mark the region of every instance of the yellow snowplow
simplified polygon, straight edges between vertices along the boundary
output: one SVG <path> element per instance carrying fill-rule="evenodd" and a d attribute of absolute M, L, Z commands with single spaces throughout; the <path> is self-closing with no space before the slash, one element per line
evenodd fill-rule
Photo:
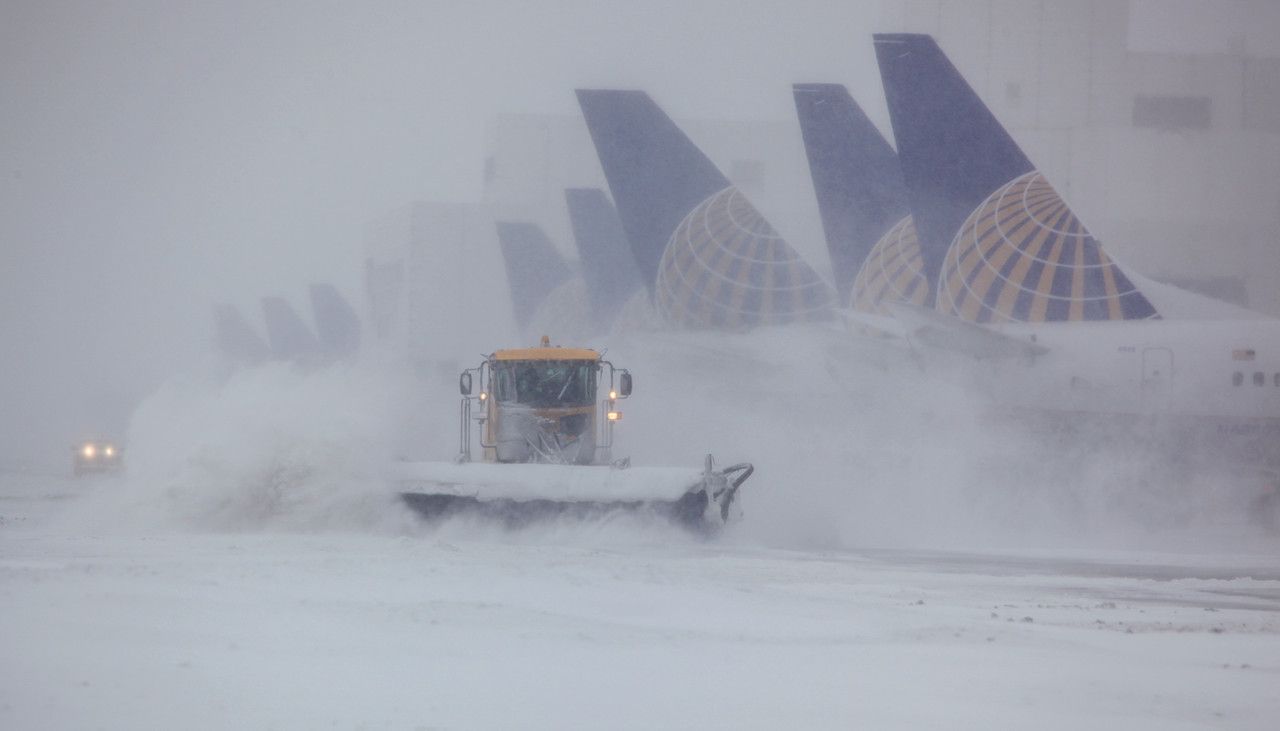
<path fill-rule="evenodd" d="M 715 530 L 739 515 L 734 502 L 738 490 L 754 470 L 747 462 L 719 469 L 709 454 L 700 469 L 630 466 L 630 460 L 613 458 L 613 429 L 622 416 L 617 404 L 632 394 L 633 378 L 628 370 L 616 368 L 594 349 L 553 347 L 545 335 L 538 347 L 498 350 L 460 375 L 460 449 L 453 463 L 405 462 L 395 465 L 393 478 L 401 485 L 403 501 L 425 518 L 438 519 L 458 514 L 479 514 L 513 528 L 551 516 L 595 517 L 616 511 L 644 511 L 699 531 Z"/>

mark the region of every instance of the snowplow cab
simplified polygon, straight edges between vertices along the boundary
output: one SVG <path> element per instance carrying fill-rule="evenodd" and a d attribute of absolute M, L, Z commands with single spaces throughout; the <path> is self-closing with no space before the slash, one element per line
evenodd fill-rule
<path fill-rule="evenodd" d="M 399 487 L 401 500 L 426 520 L 435 521 L 462 514 L 495 520 L 512 529 L 555 516 L 594 519 L 620 512 L 654 515 L 700 533 L 713 532 L 741 514 L 734 502 L 738 491 L 754 470 L 749 462 L 719 467 L 708 453 L 701 469 L 670 467 L 632 467 L 629 458 L 612 459 L 613 427 L 621 417 L 617 402 L 632 394 L 632 374 L 616 367 L 594 349 L 553 347 L 545 335 L 537 347 L 497 350 L 460 375 L 460 452 L 452 462 L 399 462 L 389 466 L 388 475 Z M 478 438 L 481 458 L 473 461 L 473 441 Z"/>
<path fill-rule="evenodd" d="M 552 346 L 545 335 L 538 347 L 498 350 L 488 356 L 480 366 L 463 372 L 459 381 L 463 399 L 463 435 L 460 461 L 472 460 L 469 421 L 480 421 L 479 432 L 484 461 L 504 463 L 607 464 L 611 459 L 613 424 L 621 417 L 616 401 L 631 394 L 631 373 L 616 368 L 593 349 Z"/>

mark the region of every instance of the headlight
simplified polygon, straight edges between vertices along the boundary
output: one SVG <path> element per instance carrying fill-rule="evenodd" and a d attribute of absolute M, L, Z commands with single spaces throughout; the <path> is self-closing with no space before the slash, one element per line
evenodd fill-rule
<path fill-rule="evenodd" d="M 82 455 L 87 459 L 93 459 L 96 455 L 96 449 L 95 445 L 91 444 L 86 444 L 82 449 Z"/>
<path fill-rule="evenodd" d="M 104 449 L 104 455 L 107 457 L 113 457 L 115 454 L 115 450 L 113 446 L 108 445 Z"/>

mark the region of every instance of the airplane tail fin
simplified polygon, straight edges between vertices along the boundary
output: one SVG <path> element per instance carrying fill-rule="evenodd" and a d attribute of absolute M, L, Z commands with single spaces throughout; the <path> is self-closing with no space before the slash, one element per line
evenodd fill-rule
<path fill-rule="evenodd" d="M 730 184 L 723 174 L 654 102 L 646 93 L 637 90 L 579 89 L 576 93 L 635 258 L 647 287 L 653 292 L 660 260 L 673 231 L 694 207 Z"/>
<path fill-rule="evenodd" d="M 517 326 L 524 330 L 546 297 L 557 287 L 571 277 L 571 270 L 550 240 L 538 225 L 528 222 L 500 222 L 496 226 L 508 279 Z"/>
<path fill-rule="evenodd" d="M 849 303 L 855 278 L 881 237 L 910 213 L 904 184 L 896 153 L 841 84 L 793 84 L 793 94 L 841 302 Z"/>
<path fill-rule="evenodd" d="M 355 310 L 334 285 L 327 283 L 319 283 L 310 285 L 309 293 L 319 344 L 326 355 L 333 358 L 345 358 L 353 355 L 359 350 L 361 337 L 361 321 Z"/>
<path fill-rule="evenodd" d="M 595 188 L 572 188 L 565 191 L 569 215 L 593 314 L 593 325 L 598 333 L 607 331 L 620 309 L 641 285 L 641 280 L 617 212 L 602 190 Z"/>
<path fill-rule="evenodd" d="M 826 285 L 720 171 L 643 91 L 577 90 L 577 96 L 639 268 L 654 297 L 656 308 L 668 323 L 691 328 L 741 329 L 753 326 L 830 317 L 833 296 Z"/>
<path fill-rule="evenodd" d="M 942 52 L 932 37 L 918 34 L 876 34 L 875 47 L 924 266 L 940 311 L 977 322 L 1142 319 L 1157 316 L 1156 310 L 1108 256 Z"/>
<path fill-rule="evenodd" d="M 301 361 L 310 361 L 320 354 L 320 347 L 316 337 L 307 326 L 294 308 L 285 299 L 278 297 L 263 297 L 261 302 L 271 354 L 275 359 Z"/>
<path fill-rule="evenodd" d="M 228 304 L 218 304 L 214 308 L 215 331 L 215 342 L 219 351 L 232 361 L 239 363 L 256 364 L 264 362 L 270 354 L 266 343 L 247 321 L 236 307 Z"/>

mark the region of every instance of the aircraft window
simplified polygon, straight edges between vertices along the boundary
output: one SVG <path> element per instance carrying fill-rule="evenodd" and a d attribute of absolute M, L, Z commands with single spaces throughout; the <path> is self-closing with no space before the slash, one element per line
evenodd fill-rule
<path fill-rule="evenodd" d="M 1134 101 L 1132 120 L 1135 127 L 1155 128 L 1164 130 L 1207 129 L 1211 127 L 1211 98 L 1206 96 L 1136 95 Z"/>
<path fill-rule="evenodd" d="M 1244 376 L 1242 372 L 1236 371 L 1238 372 L 1233 373 L 1232 382 L 1234 386 L 1241 386 L 1243 383 Z"/>
<path fill-rule="evenodd" d="M 1280 90 L 1280 70 L 1274 58 L 1250 60 L 1245 65 L 1245 72 L 1243 98 L 1247 100 L 1256 100 L 1244 105 L 1244 117 L 1243 121 L 1245 128 L 1265 132 L 1280 132 L 1280 107 L 1274 103 Z M 1269 102 L 1261 103 L 1265 99 Z"/>
<path fill-rule="evenodd" d="M 1262 372 L 1255 372 L 1253 375 L 1253 381 L 1255 386 L 1263 386 L 1265 383 L 1265 374 Z"/>

